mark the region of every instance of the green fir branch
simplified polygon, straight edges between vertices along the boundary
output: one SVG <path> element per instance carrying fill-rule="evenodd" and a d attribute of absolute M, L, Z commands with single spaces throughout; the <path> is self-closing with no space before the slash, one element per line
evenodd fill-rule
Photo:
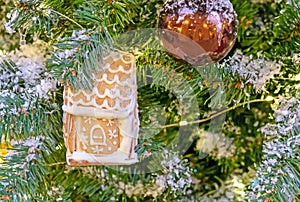
<path fill-rule="evenodd" d="M 297 1 L 292 0 L 292 4 L 287 4 L 283 10 L 278 17 L 275 18 L 273 26 L 274 41 L 275 47 L 273 47 L 273 52 L 277 55 L 289 55 L 295 53 L 299 53 L 300 51 L 300 6 L 295 2 Z"/>
<path fill-rule="evenodd" d="M 106 26 L 110 34 L 115 35 L 124 32 L 130 25 L 134 23 L 133 19 L 134 19 L 139 11 L 138 9 L 140 5 L 139 5 L 138 1 L 134 0 L 118 0 L 120 1 L 103 0 L 99 1 L 95 0 L 90 1 L 86 1 L 80 5 L 80 9 L 76 9 L 76 17 L 81 24 L 85 24 L 87 28 L 91 28 L 92 29 L 96 27 L 101 25 Z"/>
<path fill-rule="evenodd" d="M 0 98 L 1 109 L 0 126 L 0 141 L 9 141 L 13 139 L 23 139 L 28 137 L 34 134 L 38 135 L 41 130 L 46 130 L 50 127 L 47 126 L 47 113 L 57 109 L 57 105 L 46 99 L 38 97 L 38 96 L 26 91 L 25 81 L 21 78 L 16 76 L 18 71 L 20 74 L 20 71 L 16 65 L 11 61 L 4 60 L 0 64 L 0 72 L 3 76 L 4 80 L 0 80 L 1 85 L 0 86 L 1 93 Z M 4 85 L 2 84 L 7 83 Z"/>
<path fill-rule="evenodd" d="M 72 37 L 66 38 L 61 39 L 56 45 L 56 51 L 52 55 L 51 59 L 49 59 L 49 66 L 55 78 L 62 82 L 65 85 L 69 85 L 69 84 L 75 88 L 88 89 L 92 88 L 93 82 L 93 74 L 94 70 L 100 70 L 104 67 L 101 67 L 100 63 L 103 59 L 109 52 L 114 50 L 110 37 L 105 29 L 102 31 L 103 28 L 98 27 L 95 31 L 90 30 L 74 31 Z"/>
<path fill-rule="evenodd" d="M 84 0 L 78 0 L 71 3 L 69 1 L 49 0 L 41 0 L 43 1 L 32 0 L 28 1 L 16 0 L 13 8 L 7 16 L 8 21 L 4 23 L 7 32 L 12 33 L 18 31 L 21 35 L 21 40 L 27 40 L 27 35 L 31 35 L 31 36 L 35 41 L 37 37 L 43 38 L 48 41 L 56 41 L 58 37 L 65 36 L 67 29 L 65 28 L 73 29 L 78 28 L 84 28 L 74 20 L 74 11 Z"/>

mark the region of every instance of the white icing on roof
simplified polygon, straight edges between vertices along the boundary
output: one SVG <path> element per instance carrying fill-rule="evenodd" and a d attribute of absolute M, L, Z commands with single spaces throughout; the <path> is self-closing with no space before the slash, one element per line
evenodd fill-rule
<path fill-rule="evenodd" d="M 103 116 L 103 115 L 116 118 L 120 116 L 124 117 L 129 115 L 129 113 L 133 111 L 137 104 L 137 92 L 136 77 L 135 60 L 132 55 L 126 55 L 116 52 L 114 52 L 104 58 L 104 69 L 100 71 L 96 71 L 94 74 L 95 80 L 94 86 L 92 90 L 78 90 L 74 91 L 69 87 L 66 88 L 64 92 L 64 97 L 65 101 L 62 109 L 71 114 L 84 116 L 90 116 L 91 113 L 99 117 Z"/>

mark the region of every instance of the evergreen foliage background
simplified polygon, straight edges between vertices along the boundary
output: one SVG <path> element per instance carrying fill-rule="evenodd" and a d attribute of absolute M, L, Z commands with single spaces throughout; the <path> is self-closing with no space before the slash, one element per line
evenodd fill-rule
<path fill-rule="evenodd" d="M 228 56 L 217 64 L 196 68 L 177 60 L 162 50 L 142 50 L 135 52 L 138 72 L 138 82 L 147 84 L 147 76 L 151 71 L 153 85 L 145 85 L 138 90 L 139 113 L 141 124 L 139 143 L 136 149 L 141 160 L 146 162 L 143 169 L 153 172 L 140 173 L 136 167 L 69 167 L 65 162 L 65 151 L 62 130 L 62 89 L 67 80 L 73 85 L 89 88 L 89 75 L 97 60 L 119 44 L 113 45 L 115 39 L 126 31 L 157 27 L 158 13 L 164 2 L 160 0 L 5 0 L 0 3 L 0 39 L 1 62 L 0 69 L 0 139 L 1 143 L 0 180 L 0 196 L 2 201 L 248 201 L 298 201 L 300 197 L 300 95 L 300 2 L 296 0 L 231 0 L 239 20 L 238 36 L 234 47 Z M 167 90 L 165 86 L 176 86 L 179 92 L 186 92 L 184 99 L 195 100 L 199 107 L 196 118 L 198 122 L 195 132 L 180 119 L 179 99 Z M 210 119 L 219 111 L 224 120 L 215 149 L 204 158 L 207 152 L 205 145 L 212 144 L 210 137 L 215 137 L 214 131 L 208 131 Z M 189 142 L 192 146 L 184 153 L 178 153 L 179 149 L 173 144 L 180 127 L 181 133 L 193 133 Z M 161 75 L 172 75 L 172 71 L 176 75 L 169 80 L 164 80 Z M 187 116 L 185 121 L 195 121 L 194 112 L 191 117 Z M 173 127 L 164 127 L 173 123 Z"/>

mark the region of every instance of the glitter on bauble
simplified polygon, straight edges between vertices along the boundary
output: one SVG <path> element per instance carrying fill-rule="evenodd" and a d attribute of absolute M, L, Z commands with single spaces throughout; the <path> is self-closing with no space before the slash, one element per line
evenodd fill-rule
<path fill-rule="evenodd" d="M 238 25 L 237 16 L 230 1 L 228 0 L 167 0 L 160 12 L 159 20 L 160 38 L 162 44 L 166 51 L 175 57 L 184 60 L 193 65 L 198 66 L 204 65 L 219 61 L 227 55 L 233 46 L 237 35 L 237 27 Z"/>

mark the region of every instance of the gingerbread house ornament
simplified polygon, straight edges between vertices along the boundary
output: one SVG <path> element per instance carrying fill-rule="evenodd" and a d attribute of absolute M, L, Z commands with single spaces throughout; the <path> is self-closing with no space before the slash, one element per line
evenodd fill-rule
<path fill-rule="evenodd" d="M 138 162 L 137 155 L 134 149 L 137 143 L 139 127 L 137 100 L 137 93 L 136 72 L 135 59 L 133 55 L 117 51 L 113 51 L 105 57 L 101 63 L 103 69 L 94 71 L 94 84 L 92 90 L 84 89 L 73 90 L 71 86 L 66 86 L 64 90 L 64 100 L 63 109 L 64 113 L 63 122 L 63 129 L 65 144 L 67 148 L 66 160 L 69 165 L 74 166 L 103 165 L 128 165 Z"/>

